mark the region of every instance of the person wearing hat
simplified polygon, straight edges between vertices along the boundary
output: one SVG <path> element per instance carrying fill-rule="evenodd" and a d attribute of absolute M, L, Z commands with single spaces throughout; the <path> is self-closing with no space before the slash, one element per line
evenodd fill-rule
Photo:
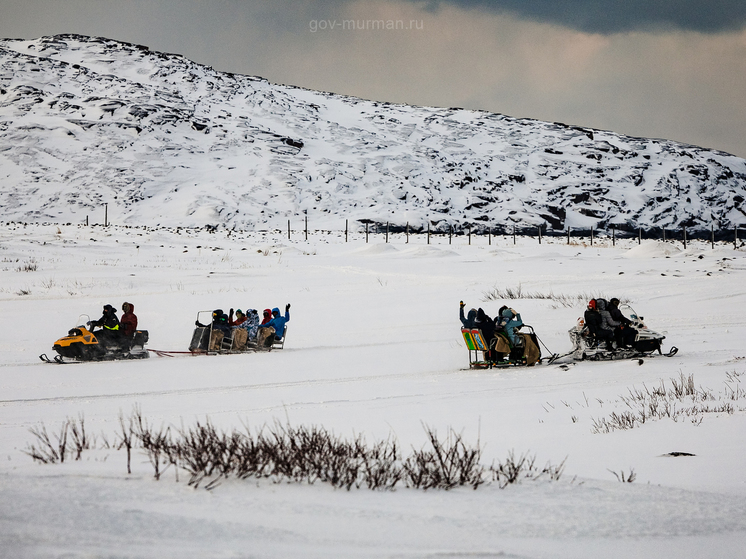
<path fill-rule="evenodd" d="M 247 320 L 246 316 L 240 308 L 235 311 L 235 319 L 233 318 L 234 314 L 233 308 L 229 310 L 229 325 L 234 328 L 239 326 Z"/>
<path fill-rule="evenodd" d="M 258 329 L 260 325 L 260 320 L 257 309 L 248 309 L 246 312 L 246 320 L 241 324 L 241 328 L 245 328 L 248 333 L 248 340 L 252 341 L 256 341 Z"/>
<path fill-rule="evenodd" d="M 275 330 L 275 340 L 279 341 L 283 338 L 286 323 L 290 321 L 290 313 L 289 315 L 290 304 L 288 303 L 285 307 L 285 312 L 284 316 L 280 314 L 280 309 L 276 307 L 272 309 L 272 319 L 264 326 L 272 326 Z"/>
<path fill-rule="evenodd" d="M 619 298 L 610 298 L 607 308 L 611 318 L 615 323 L 614 334 L 618 347 L 633 347 L 638 331 L 631 326 L 631 320 L 624 315 L 619 308 L 620 302 Z"/>
<path fill-rule="evenodd" d="M 121 332 L 119 320 L 116 316 L 116 309 L 109 304 L 103 306 L 103 315 L 98 321 L 91 321 L 87 324 L 92 328 L 98 327 L 102 329 L 95 333 L 95 334 L 105 346 L 111 343 L 116 343 L 120 337 Z"/>
<path fill-rule="evenodd" d="M 600 343 L 602 341 L 606 341 L 606 349 L 613 350 L 612 340 L 614 336 L 613 331 L 603 328 L 603 320 L 601 315 L 597 308 L 597 302 L 595 299 L 591 299 L 588 304 L 584 316 L 585 324 L 591 334 L 595 336 L 596 340 Z"/>
<path fill-rule="evenodd" d="M 229 322 L 229 317 L 220 309 L 215 309 L 212 314 L 212 322 L 210 326 L 211 330 L 211 334 L 209 346 L 209 351 L 215 351 L 219 349 L 224 335 L 230 333 L 231 329 Z M 197 321 L 195 321 L 195 325 L 199 327 L 209 327 Z"/>
<path fill-rule="evenodd" d="M 285 308 L 285 316 L 281 316 L 279 308 L 274 308 L 271 312 L 273 316 L 270 320 L 263 322 L 258 330 L 257 339 L 257 346 L 262 347 L 270 348 L 275 341 L 281 340 L 284 334 L 285 325 L 290 319 L 289 310 L 291 304 L 287 304 Z"/>
<path fill-rule="evenodd" d="M 270 321 L 272 317 L 270 309 L 264 309 L 263 314 L 262 320 L 260 324 L 260 326 L 264 326 L 265 325 Z"/>
<path fill-rule="evenodd" d="M 128 302 L 124 302 L 122 306 L 123 315 L 120 321 L 120 324 L 123 330 L 124 337 L 128 339 L 131 338 L 137 329 L 138 321 L 137 317 L 134 313 L 134 305 Z"/>
<path fill-rule="evenodd" d="M 229 324 L 233 330 L 233 334 L 232 349 L 243 350 L 245 347 L 248 337 L 248 330 L 242 326 L 247 322 L 247 318 L 241 309 L 237 309 L 235 313 L 235 321 L 233 318 L 234 314 L 233 309 L 230 309 L 229 316 Z"/>
<path fill-rule="evenodd" d="M 459 317 L 462 324 L 464 328 L 470 329 L 474 328 L 475 321 L 477 314 L 477 309 L 473 308 L 468 311 L 468 314 L 465 318 L 464 313 L 465 303 L 461 300 L 459 304 L 460 306 Z"/>
<path fill-rule="evenodd" d="M 504 330 L 508 337 L 512 346 L 520 345 L 519 339 L 515 332 L 515 330 L 523 326 L 523 324 L 520 313 L 516 312 L 514 309 L 504 306 L 500 312 L 500 317 L 499 326 Z"/>

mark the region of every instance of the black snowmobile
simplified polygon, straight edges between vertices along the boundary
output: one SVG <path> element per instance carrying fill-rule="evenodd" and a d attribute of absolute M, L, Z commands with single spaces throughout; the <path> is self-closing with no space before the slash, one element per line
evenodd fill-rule
<path fill-rule="evenodd" d="M 126 337 L 118 332 L 107 332 L 102 329 L 96 330 L 90 326 L 91 322 L 88 315 L 80 315 L 77 322 L 79 325 L 69 330 L 68 334 L 55 342 L 52 349 L 59 354 L 50 360 L 45 353 L 39 356 L 42 361 L 49 362 L 64 363 L 74 361 L 88 361 L 149 358 L 149 353 L 144 347 L 149 338 L 148 330 L 136 330 L 132 336 Z"/>

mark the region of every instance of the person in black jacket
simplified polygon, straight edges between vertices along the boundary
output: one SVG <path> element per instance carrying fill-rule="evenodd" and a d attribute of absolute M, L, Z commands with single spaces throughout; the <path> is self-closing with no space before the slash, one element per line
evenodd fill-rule
<path fill-rule="evenodd" d="M 224 336 L 231 334 L 231 328 L 229 318 L 221 309 L 215 309 L 212 314 L 212 322 L 210 325 L 206 325 L 199 322 L 199 320 L 195 321 L 195 326 L 204 328 L 211 327 L 210 340 L 208 348 L 211 351 L 216 351 L 220 349 Z M 230 313 L 232 314 L 233 310 L 231 309 Z"/>
<path fill-rule="evenodd" d="M 199 322 L 199 320 L 195 321 L 195 325 L 199 327 L 211 327 L 213 331 L 218 330 L 224 333 L 229 333 L 231 329 L 230 323 L 229 316 L 224 313 L 221 309 L 215 309 L 212 314 L 212 325 L 206 325 Z M 232 314 L 232 308 L 231 311 Z"/>
<path fill-rule="evenodd" d="M 620 311 L 619 307 L 620 301 L 616 297 L 609 300 L 607 308 L 610 314 L 611 318 L 620 324 L 615 329 L 614 333 L 618 346 L 631 347 L 633 346 L 638 332 L 631 326 L 631 321 Z"/>
<path fill-rule="evenodd" d="M 105 345 L 110 345 L 118 343 L 121 338 L 121 333 L 119 321 L 116 315 L 116 309 L 108 303 L 103 308 L 103 315 L 99 320 L 89 322 L 88 325 L 92 328 L 100 327 L 101 329 L 94 333 L 100 342 Z"/>
<path fill-rule="evenodd" d="M 486 353 L 486 358 L 489 360 L 495 360 L 496 354 L 491 348 L 493 347 L 493 339 L 495 335 L 496 326 L 494 321 L 486 314 L 481 307 L 477 311 L 474 323 L 474 327 L 480 330 L 483 338 L 489 349 Z"/>
<path fill-rule="evenodd" d="M 606 349 L 613 350 L 612 341 L 614 337 L 614 332 L 603 327 L 603 319 L 597 308 L 596 300 L 592 298 L 589 302 L 586 310 L 584 314 L 584 321 L 590 333 L 593 334 L 598 341 L 606 341 Z"/>

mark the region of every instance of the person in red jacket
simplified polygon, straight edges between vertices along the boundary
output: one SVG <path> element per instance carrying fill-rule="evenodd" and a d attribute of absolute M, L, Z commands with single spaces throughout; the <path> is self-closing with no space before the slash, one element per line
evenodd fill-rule
<path fill-rule="evenodd" d="M 246 315 L 242 311 L 241 309 L 236 310 L 235 314 L 236 318 L 233 318 L 234 314 L 233 309 L 230 309 L 229 316 L 229 324 L 232 328 L 239 326 L 244 323 L 247 319 Z"/>
<path fill-rule="evenodd" d="M 128 339 L 132 337 L 137 328 L 138 320 L 134 312 L 134 305 L 125 301 L 122 306 L 123 315 L 120 320 L 120 324 L 123 330 L 124 337 Z"/>
<path fill-rule="evenodd" d="M 269 309 L 264 309 L 262 323 L 261 321 L 260 326 L 263 326 L 267 324 L 272 318 L 271 310 Z"/>

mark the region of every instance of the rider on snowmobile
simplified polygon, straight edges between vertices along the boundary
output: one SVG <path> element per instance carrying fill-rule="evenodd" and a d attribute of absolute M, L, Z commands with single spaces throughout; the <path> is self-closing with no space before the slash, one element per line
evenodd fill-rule
<path fill-rule="evenodd" d="M 118 343 L 121 336 L 120 324 L 116 314 L 116 309 L 109 304 L 103 306 L 103 315 L 99 320 L 90 322 L 87 324 L 93 328 L 100 326 L 101 330 L 95 332 L 96 337 L 105 345 Z"/>

